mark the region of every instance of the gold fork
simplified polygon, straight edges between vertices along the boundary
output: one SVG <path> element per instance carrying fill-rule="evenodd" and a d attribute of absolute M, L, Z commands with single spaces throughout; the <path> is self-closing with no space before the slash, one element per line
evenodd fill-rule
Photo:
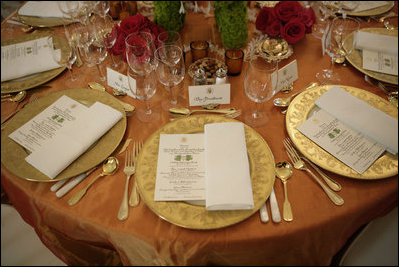
<path fill-rule="evenodd" d="M 120 206 L 118 214 L 118 218 L 119 220 L 123 220 L 127 219 L 128 215 L 128 191 L 129 183 L 131 175 L 135 172 L 135 164 L 134 164 L 136 156 L 137 156 L 136 151 L 137 151 L 136 146 L 136 141 L 133 145 L 133 149 L 130 151 L 126 151 L 125 158 L 125 163 L 124 172 L 127 177 L 126 180 L 123 198 Z"/>
<path fill-rule="evenodd" d="M 129 201 L 129 205 L 133 207 L 137 206 L 138 205 L 140 200 L 139 197 L 137 190 L 137 181 L 135 178 L 131 195 Z M 138 155 L 142 148 L 143 144 L 143 143 L 141 140 L 138 144 L 137 149 L 137 153 L 135 158 L 134 161 L 133 166 L 134 164 L 134 169 L 136 168 L 137 158 L 138 160 Z M 134 175 L 135 171 L 135 169 L 133 173 Z"/>
<path fill-rule="evenodd" d="M 328 187 L 324 184 L 321 181 L 310 169 L 308 169 L 305 163 L 299 156 L 297 152 L 294 147 L 292 147 L 290 143 L 288 138 L 287 138 L 283 140 L 283 141 L 287 154 L 293 163 L 293 164 L 296 169 L 307 171 L 316 181 L 322 188 L 330 199 L 331 199 L 334 204 L 338 205 L 342 205 L 344 204 L 344 200 L 338 195 Z"/>

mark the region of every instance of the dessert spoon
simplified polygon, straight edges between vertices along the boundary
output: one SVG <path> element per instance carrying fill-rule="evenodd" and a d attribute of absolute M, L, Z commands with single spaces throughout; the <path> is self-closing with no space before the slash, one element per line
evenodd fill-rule
<path fill-rule="evenodd" d="M 284 98 L 275 98 L 273 101 L 274 105 L 278 107 L 288 107 L 291 102 L 291 101 L 295 96 L 304 91 L 308 89 L 310 89 L 319 85 L 317 82 L 313 82 L 301 90 L 295 93 L 288 97 Z"/>
<path fill-rule="evenodd" d="M 7 98 L 3 98 L 2 97 L 1 102 L 7 101 L 16 102 L 21 102 L 25 98 L 27 94 L 26 91 L 21 91 L 19 92 L 15 95 L 11 96 Z"/>
<path fill-rule="evenodd" d="M 284 188 L 284 197 L 285 195 L 283 206 L 283 219 L 286 221 L 291 221 L 293 220 L 293 216 L 290 201 L 289 203 L 287 192 L 287 181 L 292 175 L 293 169 L 292 171 L 292 166 L 289 162 L 285 161 L 276 164 L 275 168 L 276 176 L 282 181 Z"/>

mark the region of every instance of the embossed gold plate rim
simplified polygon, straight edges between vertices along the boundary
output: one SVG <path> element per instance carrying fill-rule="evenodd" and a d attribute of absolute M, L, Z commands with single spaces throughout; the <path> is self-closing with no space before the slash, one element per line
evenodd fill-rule
<path fill-rule="evenodd" d="M 375 79 L 392 84 L 398 85 L 398 76 L 367 70 L 362 68 L 362 58 L 361 51 L 353 48 L 352 53 L 345 57 L 353 66 L 361 72 Z M 362 31 L 371 33 L 382 34 L 392 36 L 398 36 L 398 30 L 390 30 L 383 28 L 364 28 L 360 30 Z M 348 51 L 348 44 L 351 44 L 354 37 L 353 33 L 346 38 L 344 45 L 344 49 Z"/>
<path fill-rule="evenodd" d="M 21 91 L 30 89 L 43 84 L 57 76 L 64 71 L 67 67 L 62 67 L 50 70 L 26 77 L 21 78 L 8 81 L 1 82 L 1 93 L 9 93 Z M 4 40 L 1 41 L 1 46 L 9 45 L 24 42 L 41 38 L 52 35 L 47 32 L 48 33 L 43 33 L 23 35 L 16 38 Z M 67 40 L 63 37 L 62 37 L 53 34 L 54 46 L 61 49 L 61 56 L 64 58 L 71 53 L 71 49 Z"/>
<path fill-rule="evenodd" d="M 394 6 L 394 1 L 389 1 L 389 3 L 383 6 L 378 7 L 373 9 L 361 11 L 359 12 L 347 12 L 347 15 L 354 16 L 374 16 L 382 14 L 387 12 L 393 8 Z"/>
<path fill-rule="evenodd" d="M 296 127 L 303 123 L 307 119 L 310 112 L 315 106 L 315 100 L 335 85 L 325 85 L 310 89 L 299 94 L 292 102 L 287 110 L 286 119 L 286 127 L 288 134 L 297 148 L 299 149 L 301 153 L 322 168 L 337 174 L 351 178 L 369 180 L 379 179 L 391 177 L 398 174 L 398 157 L 386 152 L 367 170 L 361 175 L 340 161 L 324 150 L 297 130 Z M 398 110 L 387 101 L 380 97 L 367 91 L 355 87 L 338 85 L 356 97 L 381 110 L 391 116 L 397 118 L 398 116 Z"/>
<path fill-rule="evenodd" d="M 85 88 L 80 88 L 76 89 L 70 89 L 51 93 L 27 105 L 11 119 L 2 133 L 1 138 L 1 161 L 8 170 L 20 178 L 31 181 L 44 182 L 52 182 L 72 177 L 80 174 L 103 162 L 117 147 L 123 138 L 127 126 L 126 116 L 123 107 L 117 99 L 107 93 Z M 42 173 L 25 161 L 28 154 L 24 148 L 8 137 L 11 133 L 34 117 L 63 95 L 66 95 L 84 104 L 91 104 L 98 101 L 110 106 L 118 110 L 123 114 L 123 118 L 91 147 L 56 177 L 52 179 Z"/>
<path fill-rule="evenodd" d="M 192 205 L 182 201 L 154 201 L 154 194 L 156 175 L 156 170 L 159 146 L 159 137 L 161 133 L 167 134 L 190 133 L 194 133 L 203 132 L 204 125 L 209 123 L 226 122 L 240 122 L 236 120 L 216 115 L 207 115 L 195 115 L 175 120 L 166 124 L 155 132 L 147 139 L 139 156 L 136 171 L 137 186 L 142 199 L 151 210 L 161 218 L 171 223 L 184 228 L 201 230 L 216 229 L 232 225 L 242 221 L 249 217 L 256 212 L 267 199 L 271 192 L 275 177 L 274 174 L 274 157 L 271 150 L 265 140 L 252 128 L 244 124 L 248 155 L 250 166 L 254 205 L 254 209 L 250 210 L 218 211 L 206 211 L 204 206 Z M 225 189 L 228 190 L 227 184 Z"/>

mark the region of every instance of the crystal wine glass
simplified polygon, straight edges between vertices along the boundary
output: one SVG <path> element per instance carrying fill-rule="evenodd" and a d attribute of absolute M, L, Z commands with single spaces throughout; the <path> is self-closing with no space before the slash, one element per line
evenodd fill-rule
<path fill-rule="evenodd" d="M 116 69 L 120 66 L 119 62 L 116 61 L 111 51 L 110 51 L 116 42 L 117 38 L 117 31 L 115 27 L 115 24 L 112 19 L 109 15 L 106 15 L 104 19 L 94 22 L 97 24 L 98 22 L 99 33 L 103 40 L 104 44 L 107 49 L 112 61 L 111 67 L 115 69 Z"/>
<path fill-rule="evenodd" d="M 339 84 L 341 80 L 339 74 L 334 71 L 334 62 L 339 61 L 343 61 L 353 50 L 355 46 L 354 42 L 355 38 L 353 38 L 346 40 L 348 36 L 354 32 L 358 31 L 360 25 L 357 20 L 352 18 L 337 17 L 333 19 L 333 20 L 330 26 L 325 39 L 325 49 L 327 53 L 331 58 L 330 69 L 324 69 L 317 73 L 316 77 L 321 84 Z M 351 41 L 351 44 L 346 42 Z M 344 46 L 344 41 L 345 43 L 345 49 Z"/>
<path fill-rule="evenodd" d="M 256 108 L 252 111 L 244 115 L 244 119 L 247 124 L 253 127 L 258 127 L 263 126 L 267 123 L 269 119 L 266 111 L 261 111 L 259 108 L 260 104 L 265 102 L 272 98 L 276 92 L 277 85 L 278 79 L 278 65 L 277 61 L 273 61 L 269 62 L 259 57 L 250 60 L 244 79 L 244 86 L 245 92 L 249 99 L 255 102 Z"/>
<path fill-rule="evenodd" d="M 146 32 L 135 32 L 127 36 L 125 40 L 125 54 L 128 65 L 136 74 L 141 75 L 145 75 L 151 71 L 155 70 L 157 62 L 154 55 L 155 49 L 154 41 L 153 37 L 150 33 Z"/>
<path fill-rule="evenodd" d="M 155 57 L 158 63 L 156 70 L 157 75 L 158 79 L 163 85 L 168 87 L 170 92 L 171 98 L 170 100 L 162 102 L 162 106 L 164 110 L 168 110 L 172 107 L 176 107 L 182 100 L 179 101 L 178 96 L 178 91 L 180 83 L 184 80 L 185 74 L 185 65 L 182 50 L 178 46 L 174 45 L 165 45 L 159 47 L 155 52 Z"/>

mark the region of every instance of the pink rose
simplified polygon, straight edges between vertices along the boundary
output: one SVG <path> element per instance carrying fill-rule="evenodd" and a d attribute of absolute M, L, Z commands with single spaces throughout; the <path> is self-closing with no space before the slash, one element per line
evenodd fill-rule
<path fill-rule="evenodd" d="M 285 24 L 281 33 L 281 37 L 286 40 L 289 44 L 293 44 L 296 43 L 304 37 L 306 32 L 306 28 L 300 18 L 294 18 Z"/>
<path fill-rule="evenodd" d="M 288 21 L 293 18 L 298 17 L 299 17 L 302 12 L 302 7 L 299 2 L 295 1 L 281 1 L 275 5 L 274 9 L 276 17 L 282 21 L 283 23 Z"/>
<path fill-rule="evenodd" d="M 266 27 L 274 21 L 276 20 L 276 17 L 274 13 L 274 9 L 270 7 L 263 7 L 259 12 L 256 19 L 255 26 L 256 24 L 256 29 L 260 30 L 263 33 L 265 33 L 266 29 Z"/>

